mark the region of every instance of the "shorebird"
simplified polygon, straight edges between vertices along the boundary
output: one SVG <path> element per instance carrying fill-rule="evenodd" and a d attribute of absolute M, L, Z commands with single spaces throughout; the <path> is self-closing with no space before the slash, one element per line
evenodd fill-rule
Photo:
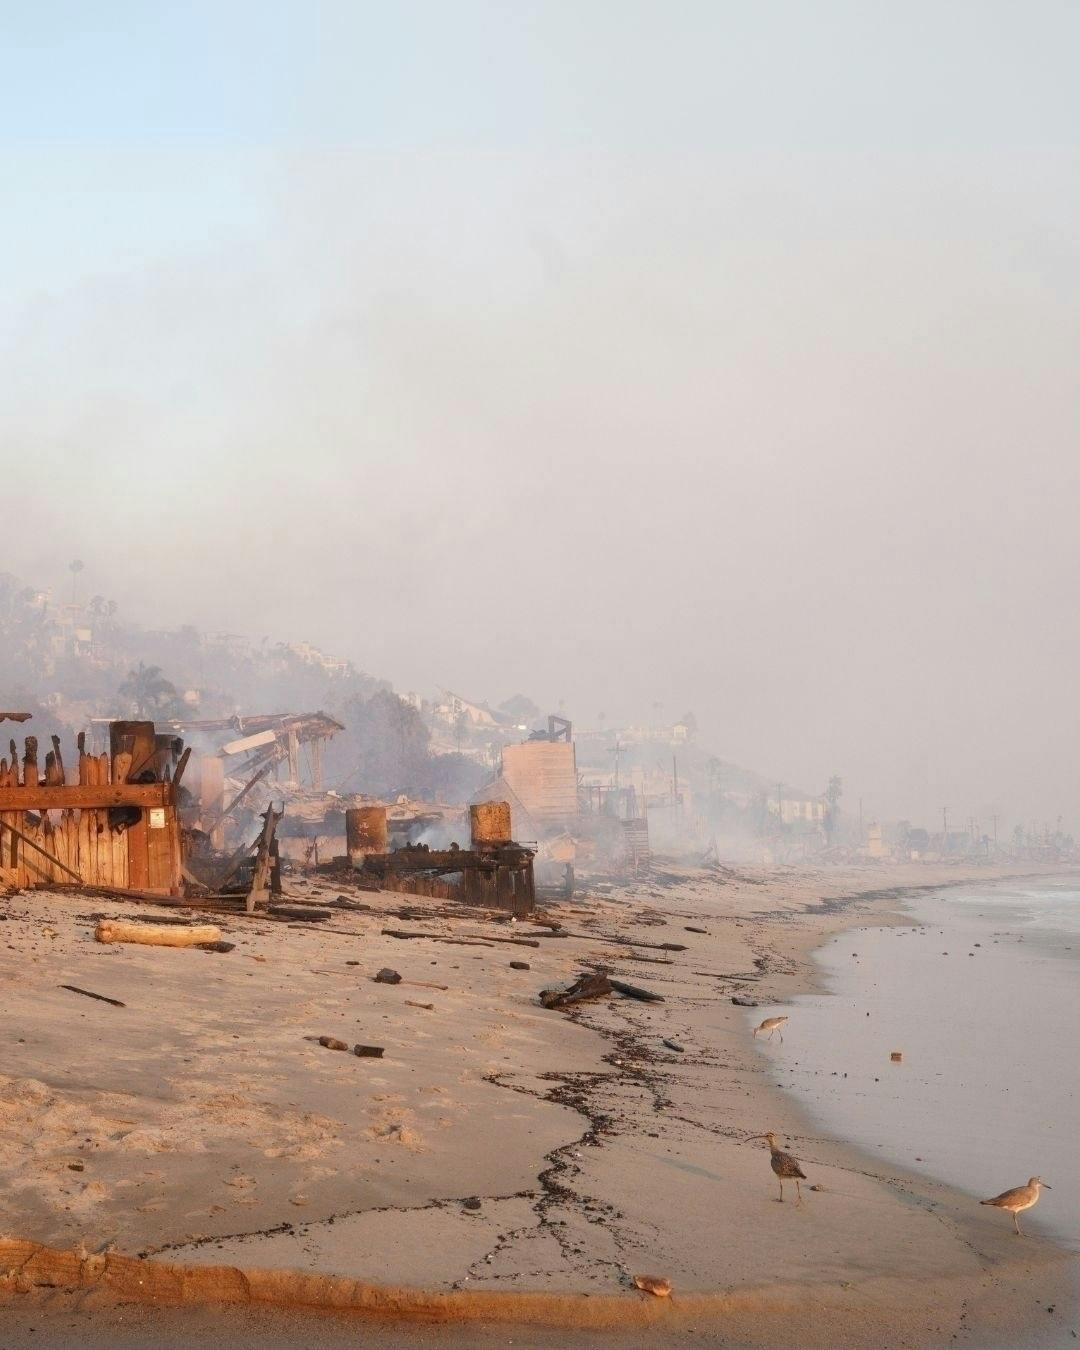
<path fill-rule="evenodd" d="M 789 1017 L 785 1015 L 765 1019 L 755 1028 L 753 1033 L 755 1037 L 761 1032 L 768 1032 L 769 1040 L 775 1032 L 780 1032 L 780 1042 L 783 1043 L 782 1027 L 788 1022 Z"/>
<path fill-rule="evenodd" d="M 752 1139 L 766 1139 L 770 1150 L 772 1170 L 778 1179 L 780 1188 L 780 1202 L 783 1202 L 783 1179 L 795 1180 L 797 1194 L 797 1204 L 801 1204 L 800 1179 L 806 1179 L 799 1163 L 792 1155 L 781 1150 L 776 1143 L 776 1136 L 772 1131 L 762 1135 L 750 1137 Z"/>
<path fill-rule="evenodd" d="M 1036 1176 L 1030 1178 L 1027 1184 L 1008 1190 L 993 1198 L 981 1201 L 981 1204 L 1004 1209 L 1012 1214 L 1017 1235 L 1023 1235 L 1018 1222 L 1017 1213 L 1033 1207 L 1039 1201 L 1041 1188 L 1053 1189 Z"/>

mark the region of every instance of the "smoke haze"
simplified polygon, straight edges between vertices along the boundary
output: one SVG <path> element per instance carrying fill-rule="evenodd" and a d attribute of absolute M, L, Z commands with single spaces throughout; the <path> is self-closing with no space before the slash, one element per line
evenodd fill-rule
<path fill-rule="evenodd" d="M 722 755 L 816 792 L 836 772 L 873 813 L 937 821 L 941 808 L 1079 823 L 1077 629 L 1078 111 L 1074 73 L 1080 13 L 1070 5 L 641 4 L 578 3 L 185 7 L 183 22 L 119 4 L 92 34 L 80 9 L 52 4 L 10 17 L 13 77 L 4 95 L 0 437 L 5 450 L 5 569 L 60 589 L 71 557 L 136 620 L 310 640 L 407 690 L 447 686 L 495 702 L 518 690 L 588 726 L 696 712 L 702 737 Z"/>

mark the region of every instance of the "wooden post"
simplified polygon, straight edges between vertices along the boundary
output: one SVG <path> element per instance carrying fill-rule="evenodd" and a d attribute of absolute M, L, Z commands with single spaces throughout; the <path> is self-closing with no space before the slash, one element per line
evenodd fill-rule
<path fill-rule="evenodd" d="M 347 853 L 351 866 L 358 869 L 363 867 L 368 854 L 386 854 L 388 845 L 387 810 L 383 805 L 347 808 L 345 814 Z"/>
<path fill-rule="evenodd" d="M 5 830 L 0 836 L 0 865 L 7 874 L 13 884 L 17 884 L 18 856 L 18 841 L 17 836 Z M 12 756 L 10 764 L 6 759 L 2 761 L 2 771 L 0 771 L 0 784 L 6 787 L 18 786 L 18 769 L 14 740 L 11 745 Z M 0 822 L 10 825 L 16 825 L 16 812 L 4 812 L 0 817 Z"/>
<path fill-rule="evenodd" d="M 259 841 L 251 889 L 246 900 L 245 908 L 248 913 L 254 912 L 257 903 L 266 903 L 269 897 L 269 889 L 268 885 L 271 863 L 271 845 L 274 838 L 278 816 L 270 803 L 264 815 L 264 825 Z"/>
<path fill-rule="evenodd" d="M 512 841 L 511 812 L 510 804 L 501 800 L 473 804 L 469 807 L 471 840 L 474 849 L 495 847 L 508 844 Z"/>
<path fill-rule="evenodd" d="M 287 734 L 288 771 L 290 782 L 299 785 L 300 781 L 299 741 L 298 734 L 295 727 L 290 727 Z"/>
<path fill-rule="evenodd" d="M 113 756 L 122 751 L 128 751 L 132 754 L 131 773 L 136 778 L 153 763 L 156 750 L 156 739 L 154 723 L 150 721 L 118 720 L 109 724 L 109 750 Z"/>
<path fill-rule="evenodd" d="M 212 847 L 220 851 L 224 847 L 223 812 L 224 790 L 224 764 L 222 759 L 215 755 L 203 755 L 197 761 L 199 773 L 198 797 L 199 801 L 199 822 L 201 828 L 208 831 Z"/>
<path fill-rule="evenodd" d="M 23 786 L 39 786 L 37 751 L 37 739 L 33 736 L 27 736 L 25 740 L 25 752 L 23 766 Z"/>

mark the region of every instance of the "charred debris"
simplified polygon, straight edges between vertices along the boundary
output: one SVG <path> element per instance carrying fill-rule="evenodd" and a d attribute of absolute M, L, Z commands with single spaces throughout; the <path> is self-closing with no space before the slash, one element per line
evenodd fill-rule
<path fill-rule="evenodd" d="M 69 748 L 53 735 L 46 750 L 32 734 L 0 760 L 0 883 L 13 887 L 67 887 L 196 907 L 253 913 L 282 907 L 282 872 L 332 875 L 365 889 L 398 891 L 523 915 L 534 910 L 539 886 L 560 897 L 572 895 L 576 862 L 583 856 L 594 869 L 639 868 L 648 863 L 647 823 L 633 810 L 597 811 L 580 792 L 570 722 L 551 717 L 547 731 L 503 750 L 499 774 L 467 807 L 340 793 L 323 785 L 324 745 L 344 726 L 323 712 L 165 722 L 95 719 Z M 8 711 L 0 719 L 24 723 L 30 714 Z"/>
<path fill-rule="evenodd" d="M 7 757 L 0 758 L 0 883 L 16 888 L 49 887 L 253 912 L 273 907 L 283 893 L 282 870 L 348 873 L 359 885 L 442 897 L 520 913 L 534 907 L 533 847 L 515 842 L 510 835 L 510 807 L 502 802 L 471 807 L 471 847 L 462 847 L 456 837 L 464 828 L 461 809 L 400 800 L 389 804 L 323 790 L 321 749 L 342 725 L 321 712 L 159 725 L 149 721 L 94 721 L 67 752 L 56 735 L 42 757 L 37 736 L 25 736 L 22 752 L 12 739 Z M 0 720 L 27 721 L 30 714 L 7 712 Z M 434 849 L 423 837 L 445 841 Z"/>

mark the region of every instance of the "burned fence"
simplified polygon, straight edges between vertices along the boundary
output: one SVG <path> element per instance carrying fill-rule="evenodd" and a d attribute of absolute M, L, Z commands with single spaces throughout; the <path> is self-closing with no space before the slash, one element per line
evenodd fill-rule
<path fill-rule="evenodd" d="M 176 788 L 186 760 L 175 737 L 158 735 L 150 722 L 113 722 L 109 728 L 109 750 L 96 754 L 87 751 L 85 737 L 80 734 L 71 768 L 65 766 L 59 737 L 53 736 L 42 766 L 36 736 L 26 736 L 21 761 L 14 740 L 10 741 L 10 757 L 0 758 L 0 881 L 20 887 L 40 885 L 81 885 L 179 895 L 183 876 Z"/>

